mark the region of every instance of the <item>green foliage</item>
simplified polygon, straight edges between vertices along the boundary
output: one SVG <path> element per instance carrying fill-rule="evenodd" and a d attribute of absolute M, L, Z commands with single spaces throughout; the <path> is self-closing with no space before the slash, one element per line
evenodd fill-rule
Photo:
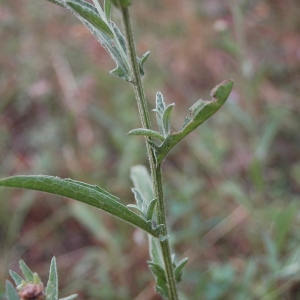
<path fill-rule="evenodd" d="M 13 271 L 10 271 L 10 274 L 15 282 L 19 291 L 19 293 L 15 290 L 12 284 L 8 280 L 6 283 L 6 293 L 8 300 L 33 299 L 58 300 L 71 300 L 76 298 L 78 294 L 74 294 L 64 298 L 58 298 L 58 276 L 57 271 L 56 260 L 54 256 L 51 261 L 48 283 L 45 289 L 44 286 L 39 277 L 37 273 L 32 272 L 22 259 L 19 262 L 24 278 L 23 280 L 18 274 Z"/>
<path fill-rule="evenodd" d="M 159 227 L 153 228 L 151 221 L 146 220 L 131 211 L 125 206 L 116 200 L 117 198 L 99 187 L 76 181 L 69 179 L 62 179 L 58 177 L 40 175 L 36 176 L 14 176 L 0 180 L 0 186 L 24 188 L 46 192 L 74 199 L 101 209 L 131 224 L 143 229 L 154 236 L 159 236 Z"/>

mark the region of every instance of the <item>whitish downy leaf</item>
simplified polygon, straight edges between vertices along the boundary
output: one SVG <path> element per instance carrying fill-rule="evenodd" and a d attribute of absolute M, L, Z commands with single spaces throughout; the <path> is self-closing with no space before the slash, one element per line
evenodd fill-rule
<path fill-rule="evenodd" d="M 201 124 L 211 116 L 224 104 L 228 97 L 232 89 L 233 85 L 233 80 L 225 80 L 220 84 L 215 87 L 211 92 L 212 100 L 206 101 L 200 100 L 193 105 L 190 109 L 190 114 L 185 120 L 184 124 L 181 130 L 178 132 L 170 134 L 167 137 L 157 150 L 156 153 L 157 162 L 161 163 L 169 151 L 182 139 Z"/>
<path fill-rule="evenodd" d="M 50 269 L 49 273 L 49 277 L 48 282 L 46 288 L 46 299 L 49 300 L 58 300 L 58 276 L 57 271 L 56 260 L 54 256 L 51 261 Z"/>
<path fill-rule="evenodd" d="M 28 189 L 41 191 L 50 193 L 74 199 L 101 209 L 129 223 L 142 229 L 156 237 L 159 236 L 160 229 L 153 229 L 151 222 L 145 220 L 141 217 L 116 200 L 118 198 L 99 188 L 98 190 L 95 186 L 68 179 L 62 179 L 58 177 L 40 175 L 35 176 L 16 176 L 5 178 L 0 181 L 0 186 L 25 188 Z"/>
<path fill-rule="evenodd" d="M 22 259 L 21 261 L 20 259 L 19 263 L 20 267 L 25 278 L 25 281 L 30 282 L 34 282 L 34 274 Z"/>
<path fill-rule="evenodd" d="M 133 191 L 134 195 L 137 205 L 139 208 L 143 213 L 144 215 L 145 211 L 146 213 L 147 205 L 143 197 L 139 191 L 137 190 L 138 189 L 132 188 L 132 193 Z"/>
<path fill-rule="evenodd" d="M 175 278 L 177 282 L 180 282 L 182 279 L 182 271 L 184 267 L 188 261 L 188 257 L 185 258 L 179 261 L 174 269 Z"/>
<path fill-rule="evenodd" d="M 6 283 L 6 296 L 8 300 L 20 300 L 19 296 L 17 292 L 10 281 L 7 280 Z"/>
<path fill-rule="evenodd" d="M 166 277 L 164 269 L 159 265 L 152 262 L 148 262 L 148 265 L 154 276 L 156 281 L 156 286 L 155 288 L 158 293 L 165 299 L 168 299 L 168 289 Z"/>
<path fill-rule="evenodd" d="M 165 139 L 170 133 L 170 121 L 173 109 L 175 105 L 174 103 L 169 105 L 165 108 L 165 110 L 163 114 L 163 120 L 164 134 Z"/>
<path fill-rule="evenodd" d="M 21 277 L 15 272 L 11 270 L 10 269 L 9 273 L 12 278 L 17 286 L 18 286 L 24 282 L 22 281 L 24 281 L 22 277 Z"/>
<path fill-rule="evenodd" d="M 112 38 L 114 36 L 112 31 L 105 21 L 101 18 L 99 14 L 96 13 L 91 9 L 87 6 L 83 6 L 82 4 L 77 1 L 73 0 L 67 0 L 66 3 L 73 9 L 82 17 L 99 30 L 108 36 Z"/>
<path fill-rule="evenodd" d="M 128 135 L 138 135 L 150 137 L 160 139 L 158 140 L 164 141 L 164 137 L 159 133 L 153 130 L 151 130 L 143 128 L 137 128 L 139 129 L 134 129 L 129 132 L 128 131 Z"/>
<path fill-rule="evenodd" d="M 157 91 L 156 98 L 156 107 L 153 111 L 157 112 L 156 113 L 156 118 L 160 134 L 163 136 L 164 136 L 163 116 L 163 114 L 166 107 L 162 93 L 158 92 Z"/>

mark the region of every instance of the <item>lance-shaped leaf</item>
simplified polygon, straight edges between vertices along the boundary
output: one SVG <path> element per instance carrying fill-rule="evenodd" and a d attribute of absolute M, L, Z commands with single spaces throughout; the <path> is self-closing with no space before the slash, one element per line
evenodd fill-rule
<path fill-rule="evenodd" d="M 9 273 L 13 279 L 16 285 L 18 286 L 22 284 L 24 280 L 22 280 L 24 279 L 15 272 L 11 270 L 10 269 Z"/>
<path fill-rule="evenodd" d="M 29 282 L 34 282 L 34 274 L 22 259 L 21 261 L 20 259 L 19 264 L 26 281 Z"/>
<path fill-rule="evenodd" d="M 106 17 L 107 21 L 110 22 L 111 18 L 111 2 L 108 0 L 104 0 L 104 10 Z"/>
<path fill-rule="evenodd" d="M 143 128 L 137 128 L 139 129 L 134 129 L 129 132 L 128 131 L 128 135 L 138 135 L 150 137 L 156 138 L 162 141 L 164 141 L 164 138 L 160 133 L 153 130 L 151 130 Z"/>
<path fill-rule="evenodd" d="M 72 0 L 67 0 L 66 3 L 77 13 L 95 27 L 102 32 L 108 36 L 112 38 L 113 38 L 114 35 L 112 31 L 105 21 L 101 18 L 99 14 L 94 12 L 95 11 L 87 6 L 84 6 L 76 1 Z"/>
<path fill-rule="evenodd" d="M 0 181 L 0 186 L 25 188 L 28 189 L 41 191 L 63 196 L 77 200 L 101 209 L 127 222 L 144 230 L 153 236 L 158 237 L 161 230 L 160 228 L 152 228 L 151 222 L 145 220 L 141 217 L 116 200 L 116 197 L 111 197 L 108 191 L 104 193 L 102 189 L 98 190 L 93 185 L 91 186 L 85 183 L 79 183 L 70 179 L 62 179 L 58 177 L 40 175 L 35 176 L 16 176 L 5 178 Z"/>
<path fill-rule="evenodd" d="M 182 271 L 184 267 L 188 261 L 188 257 L 185 258 L 178 262 L 178 263 L 174 269 L 175 278 L 177 282 L 180 282 L 182 279 Z"/>
<path fill-rule="evenodd" d="M 156 281 L 156 286 L 155 288 L 157 292 L 161 294 L 161 295 L 164 299 L 168 299 L 168 289 L 165 271 L 161 266 L 157 264 L 152 262 L 148 262 L 148 265 L 154 276 Z"/>
<path fill-rule="evenodd" d="M 49 277 L 46 288 L 46 294 L 47 300 L 58 300 L 58 276 L 57 271 L 56 260 L 54 256 L 51 261 L 49 276 Z"/>
<path fill-rule="evenodd" d="M 157 156 L 157 162 L 161 163 L 169 151 L 182 139 L 201 124 L 211 116 L 224 104 L 228 97 L 232 89 L 233 85 L 233 80 L 225 80 L 220 84 L 215 87 L 211 92 L 212 100 L 206 101 L 200 100 L 193 105 L 190 109 L 190 114 L 186 119 L 182 128 L 181 131 L 171 134 L 169 134 L 162 144 L 158 148 L 156 152 Z"/>
<path fill-rule="evenodd" d="M 166 106 L 164 100 L 163 94 L 159 92 L 157 92 L 156 97 L 156 107 L 153 111 L 157 112 L 156 113 L 156 117 L 159 130 L 160 133 L 163 137 L 164 135 L 163 116 L 163 114 L 165 110 Z"/>
<path fill-rule="evenodd" d="M 163 120 L 164 134 L 165 139 L 170 133 L 170 121 L 173 109 L 175 105 L 174 103 L 169 105 L 165 108 L 165 110 L 163 114 Z"/>
<path fill-rule="evenodd" d="M 12 283 L 7 280 L 6 283 L 6 295 L 8 300 L 20 300 L 19 296 L 17 292 L 13 286 Z"/>

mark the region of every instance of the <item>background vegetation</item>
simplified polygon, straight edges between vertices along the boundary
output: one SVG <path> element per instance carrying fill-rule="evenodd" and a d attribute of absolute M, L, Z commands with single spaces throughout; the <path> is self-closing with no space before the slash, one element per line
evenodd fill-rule
<path fill-rule="evenodd" d="M 296 0 L 235 0 L 141 1 L 133 0 L 132 13 L 139 55 L 150 49 L 150 57 L 146 63 L 145 89 L 150 106 L 154 108 L 156 90 L 163 92 L 167 103 L 175 102 L 176 129 L 181 125 L 189 107 L 200 97 L 208 99 L 210 90 L 225 78 L 233 78 L 236 84 L 227 104 L 212 118 L 174 150 L 164 164 L 164 179 L 169 225 L 172 230 L 171 242 L 180 258 L 190 256 L 180 287 L 183 299 L 265 299 L 300 299 L 300 134 L 300 101 L 300 7 Z M 88 31 L 71 14 L 46 1 L 21 0 L 17 1 L 1 1 L 0 18 L 1 53 L 0 60 L 0 177 L 19 174 L 46 174 L 72 178 L 99 185 L 122 199 L 123 203 L 133 203 L 129 176 L 130 166 L 147 163 L 143 138 L 125 136 L 128 131 L 139 126 L 134 96 L 129 85 L 108 74 L 115 64 Z M 62 295 L 78 292 L 81 299 L 121 299 L 150 300 L 159 299 L 153 288 L 153 280 L 145 262 L 148 258 L 147 239 L 141 232 L 87 206 L 46 194 L 19 190 L 1 189 L 0 206 L 0 299 L 9 269 L 17 270 L 20 257 L 33 269 L 46 278 L 51 257 L 57 256 Z"/>

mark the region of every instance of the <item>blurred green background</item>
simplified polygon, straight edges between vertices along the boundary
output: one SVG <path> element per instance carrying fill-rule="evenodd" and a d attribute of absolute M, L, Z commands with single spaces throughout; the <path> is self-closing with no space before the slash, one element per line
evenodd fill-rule
<path fill-rule="evenodd" d="M 178 259 L 189 256 L 180 288 L 182 300 L 253 299 L 300 299 L 300 100 L 300 6 L 298 0 L 185 0 L 133 1 L 131 12 L 138 53 L 152 51 L 145 66 L 146 74 L 143 79 L 150 108 L 155 107 L 155 93 L 161 90 L 167 103 L 176 103 L 173 118 L 173 129 L 179 129 L 191 105 L 200 98 L 208 100 L 210 90 L 224 79 L 233 78 L 235 85 L 228 101 L 221 110 L 176 147 L 164 163 L 164 183 L 171 243 Z M 115 64 L 84 26 L 69 13 L 49 2 L 33 0 L 8 1 L 2 0 L 0 4 L 0 173 L 1 177 L 20 174 L 46 174 L 67 177 L 98 185 L 121 198 L 123 204 L 134 203 L 129 175 L 131 165 L 148 164 L 142 137 L 125 136 L 127 132 L 140 126 L 133 92 L 130 85 L 108 74 Z M 46 281 L 51 256 L 57 256 L 62 297 L 78 291 L 80 299 L 160 300 L 155 294 L 153 279 L 146 263 L 148 258 L 147 237 L 140 231 L 90 207 L 51 195 L 23 190 L 0 189 L 0 298 L 4 299 L 4 284 L 10 268 L 18 272 L 18 259 L 22 259 Z M 114 10 L 114 18 L 119 25 L 120 17 Z"/>

